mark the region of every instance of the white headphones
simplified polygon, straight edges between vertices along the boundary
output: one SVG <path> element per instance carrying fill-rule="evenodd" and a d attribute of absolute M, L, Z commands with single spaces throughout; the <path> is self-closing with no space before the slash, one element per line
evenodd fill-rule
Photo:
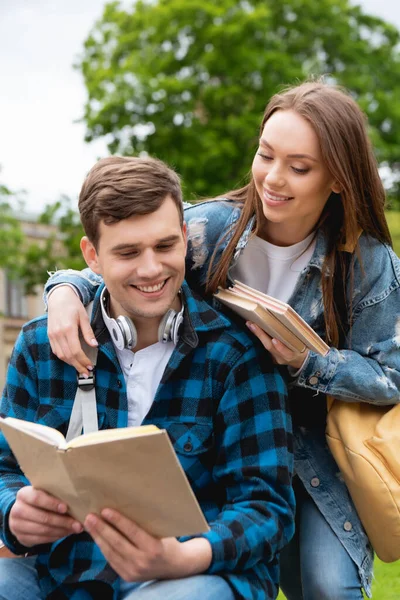
<path fill-rule="evenodd" d="M 111 333 L 115 344 L 118 349 L 128 349 L 132 350 L 137 344 L 137 332 L 134 324 L 130 318 L 126 316 L 120 316 L 115 319 L 110 317 L 107 312 L 108 302 L 108 295 L 107 290 L 105 287 L 101 293 L 100 302 L 103 318 Z M 158 340 L 164 344 L 171 340 L 175 345 L 179 338 L 179 329 L 183 321 L 183 317 L 184 307 L 182 302 L 182 309 L 178 312 L 170 308 L 163 317 L 159 325 L 158 332 Z"/>

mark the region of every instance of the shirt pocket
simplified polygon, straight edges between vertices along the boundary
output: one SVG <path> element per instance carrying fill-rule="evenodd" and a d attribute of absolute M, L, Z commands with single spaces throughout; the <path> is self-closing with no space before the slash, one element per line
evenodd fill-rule
<path fill-rule="evenodd" d="M 207 486 L 212 481 L 212 472 L 215 462 L 215 446 L 212 422 L 200 423 L 196 423 L 175 421 L 173 422 L 163 422 L 158 425 L 166 430 L 172 443 L 178 458 L 184 470 L 195 493 Z"/>
<path fill-rule="evenodd" d="M 176 452 L 188 456 L 194 456 L 208 451 L 214 446 L 213 433 L 213 428 L 212 423 L 188 423 L 177 421 L 164 424 L 164 427 L 167 431 Z"/>

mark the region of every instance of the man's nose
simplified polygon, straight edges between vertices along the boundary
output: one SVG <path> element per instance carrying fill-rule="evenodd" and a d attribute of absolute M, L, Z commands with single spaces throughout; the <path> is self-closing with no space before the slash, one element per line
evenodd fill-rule
<path fill-rule="evenodd" d="M 148 250 L 143 253 L 141 257 L 140 263 L 137 268 L 137 272 L 138 276 L 148 279 L 156 277 L 162 272 L 162 265 L 156 253 L 152 250 Z"/>

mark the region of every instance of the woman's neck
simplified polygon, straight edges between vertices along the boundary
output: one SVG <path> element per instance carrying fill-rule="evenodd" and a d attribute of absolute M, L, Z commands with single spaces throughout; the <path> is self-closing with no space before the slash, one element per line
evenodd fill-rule
<path fill-rule="evenodd" d="M 297 224 L 285 224 L 279 223 L 265 222 L 257 229 L 257 235 L 266 241 L 276 246 L 286 247 L 291 246 L 300 242 L 307 238 L 312 232 L 314 228 L 308 228 L 306 227 L 302 228 Z"/>

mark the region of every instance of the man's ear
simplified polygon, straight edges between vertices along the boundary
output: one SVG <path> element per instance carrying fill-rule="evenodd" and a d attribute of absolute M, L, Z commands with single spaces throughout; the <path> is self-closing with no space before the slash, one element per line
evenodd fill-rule
<path fill-rule="evenodd" d="M 87 236 L 83 236 L 80 242 L 80 247 L 84 258 L 89 268 L 91 268 L 95 273 L 100 274 L 100 270 L 98 257 L 97 252 L 93 244 Z"/>

